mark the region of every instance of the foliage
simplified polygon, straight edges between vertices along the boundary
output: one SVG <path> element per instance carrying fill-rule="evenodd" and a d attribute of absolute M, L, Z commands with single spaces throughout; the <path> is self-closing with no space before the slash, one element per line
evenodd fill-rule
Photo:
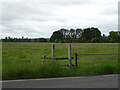
<path fill-rule="evenodd" d="M 2 39 L 2 42 L 49 42 L 49 39 L 47 38 L 24 38 L 22 35 L 22 38 L 15 38 L 9 37 L 5 37 L 5 39 Z"/>
<path fill-rule="evenodd" d="M 63 39 L 63 35 L 60 31 L 56 31 L 54 32 L 53 33 L 53 34 L 50 39 L 50 41 L 51 41 L 54 42 L 52 41 L 58 42 L 58 41 Z"/>
<path fill-rule="evenodd" d="M 98 28 L 91 27 L 93 28 L 89 28 L 81 29 L 77 28 L 76 30 L 74 29 L 69 29 L 71 30 L 65 29 L 63 28 L 57 31 L 53 32 L 53 33 L 50 39 L 51 39 L 52 42 L 56 42 L 56 43 L 60 42 L 65 43 L 76 43 L 74 42 L 81 43 L 109 43 L 107 42 L 111 43 L 109 42 L 113 43 L 116 42 L 120 42 L 120 35 L 118 31 L 114 32 L 116 31 L 111 31 L 109 34 L 109 36 L 105 36 L 105 35 L 104 33 L 102 37 L 101 32 Z M 60 33 L 55 33 L 58 32 Z"/>
<path fill-rule="evenodd" d="M 112 43 L 116 42 L 120 42 L 120 31 L 116 31 L 115 33 L 115 31 L 111 31 L 110 33 L 109 31 L 109 37 L 108 35 L 109 41 L 109 42 L 113 42 Z"/>

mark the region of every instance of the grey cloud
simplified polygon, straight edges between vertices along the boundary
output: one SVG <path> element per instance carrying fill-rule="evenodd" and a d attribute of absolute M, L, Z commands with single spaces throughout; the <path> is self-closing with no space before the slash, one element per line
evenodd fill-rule
<path fill-rule="evenodd" d="M 47 16 L 47 14 L 51 15 L 52 14 L 50 10 L 49 9 L 47 10 L 42 4 L 34 6 L 34 4 L 30 3 L 31 4 L 19 3 L 6 3 L 8 4 L 4 3 L 6 4 L 2 4 L 3 18 L 9 20 L 11 17 L 12 19 L 16 18 L 14 19 L 19 18 L 24 18 L 22 19 L 28 18 L 35 15 L 46 16 Z"/>
<path fill-rule="evenodd" d="M 92 16 L 92 15 L 90 11 L 98 5 L 99 4 L 94 4 L 94 0 L 91 2 L 92 1 L 88 1 L 74 2 L 74 1 L 69 3 L 65 2 L 55 2 L 50 3 L 50 2 L 45 3 L 39 2 L 41 3 L 13 3 L 4 3 L 2 4 L 3 8 L 2 7 L 3 14 L 2 18 L 3 22 L 3 26 L 7 28 L 5 29 L 3 29 L 3 34 L 6 35 L 19 36 L 23 35 L 31 37 L 39 37 L 43 36 L 46 37 L 50 37 L 53 31 L 58 30 L 61 28 L 69 28 L 67 29 L 74 28 L 80 28 L 89 27 L 93 26 L 100 27 L 101 30 L 106 33 L 107 32 L 106 30 L 116 29 L 116 20 L 112 15 L 116 14 L 116 12 L 115 7 L 111 8 L 106 7 L 103 7 L 103 11 L 99 13 L 94 12 L 95 16 Z M 104 22 L 105 16 L 109 15 L 108 19 L 106 22 Z M 89 9 L 90 6 L 95 6 L 91 9 Z M 111 18 L 113 18 L 113 20 L 108 20 Z M 78 13 L 80 7 L 81 11 L 79 12 Z M 88 8 L 88 10 L 86 9 L 84 8 Z M 97 11 L 97 7 L 96 10 L 94 11 Z M 111 16 L 110 14 L 111 12 Z M 89 16 L 90 14 L 91 16 Z M 85 10 L 87 11 L 84 11 Z M 86 13 L 87 12 L 89 13 Z M 89 15 L 86 15 L 87 14 Z M 106 26 L 103 26 L 104 25 Z M 112 26 L 113 25 L 115 26 Z"/>
<path fill-rule="evenodd" d="M 102 13 L 100 14 L 105 15 L 110 15 L 108 16 L 113 15 L 111 16 L 115 15 L 118 15 L 118 7 L 116 6 L 117 7 L 113 6 L 110 6 L 106 8 L 105 7 Z"/>

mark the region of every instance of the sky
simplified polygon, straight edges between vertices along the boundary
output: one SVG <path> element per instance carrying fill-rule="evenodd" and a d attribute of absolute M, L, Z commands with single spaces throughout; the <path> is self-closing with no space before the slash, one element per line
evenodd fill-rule
<path fill-rule="evenodd" d="M 30 38 L 38 38 L 42 37 L 46 38 L 50 38 L 50 37 L 54 31 L 56 31 L 62 28 L 69 29 L 73 28 L 74 29 L 80 28 L 82 29 L 90 27 L 94 27 L 99 29 L 102 33 L 102 34 L 109 35 L 109 32 L 112 31 L 117 31 L 118 29 L 118 0 L 60 0 L 62 1 L 58 0 L 4 0 L 0 2 L 0 13 L 1 11 L 0 18 L 0 38 L 3 38 L 7 36 L 14 37 L 22 37 L 22 36 Z"/>

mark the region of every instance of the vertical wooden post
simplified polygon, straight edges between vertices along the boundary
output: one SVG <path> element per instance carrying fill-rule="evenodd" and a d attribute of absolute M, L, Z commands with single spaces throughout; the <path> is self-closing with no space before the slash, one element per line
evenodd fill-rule
<path fill-rule="evenodd" d="M 77 68 L 77 53 L 75 53 L 75 65 Z"/>
<path fill-rule="evenodd" d="M 46 60 L 46 56 L 44 55 L 43 57 L 42 64 L 44 64 Z"/>
<path fill-rule="evenodd" d="M 70 68 L 72 65 L 72 61 L 71 48 L 71 44 L 69 44 L 68 47 L 68 64 Z"/>
<path fill-rule="evenodd" d="M 52 44 L 52 60 L 54 63 L 54 52 L 55 46 L 56 45 Z"/>

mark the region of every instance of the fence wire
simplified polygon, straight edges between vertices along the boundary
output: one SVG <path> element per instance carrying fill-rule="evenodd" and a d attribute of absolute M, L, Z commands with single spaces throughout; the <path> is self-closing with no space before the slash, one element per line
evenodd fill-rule
<path fill-rule="evenodd" d="M 106 64 L 110 63 L 113 64 L 118 63 L 119 58 L 120 60 L 119 55 L 120 53 L 98 53 L 94 54 L 77 54 L 77 62 L 78 66 L 82 64 L 86 65 L 91 64 L 97 64 L 95 65 L 100 64 Z"/>

